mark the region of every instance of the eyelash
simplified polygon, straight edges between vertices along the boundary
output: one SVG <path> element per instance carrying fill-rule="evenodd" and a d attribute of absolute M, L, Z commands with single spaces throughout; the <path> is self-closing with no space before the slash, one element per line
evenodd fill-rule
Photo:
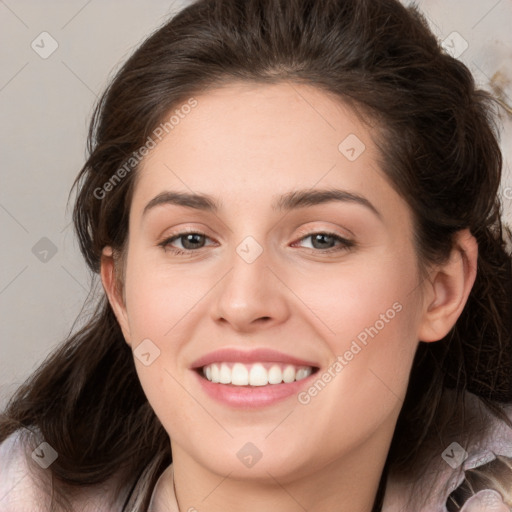
<path fill-rule="evenodd" d="M 332 232 L 324 231 L 319 231 L 317 232 L 311 232 L 302 237 L 297 241 L 299 242 L 318 234 L 326 235 L 341 243 L 341 246 L 327 249 L 308 249 L 314 253 L 327 254 L 336 253 L 349 250 L 356 245 L 353 241 L 344 238 Z M 188 234 L 195 234 L 209 238 L 206 234 L 196 230 L 191 230 L 189 231 L 184 231 L 173 235 L 158 243 L 158 246 L 162 247 L 164 251 L 170 251 L 179 256 L 193 256 L 193 252 L 198 252 L 204 248 L 183 250 L 170 246 L 170 243 Z"/>

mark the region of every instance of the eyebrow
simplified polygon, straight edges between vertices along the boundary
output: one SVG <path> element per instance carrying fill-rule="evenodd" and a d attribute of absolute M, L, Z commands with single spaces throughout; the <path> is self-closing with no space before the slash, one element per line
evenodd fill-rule
<path fill-rule="evenodd" d="M 318 205 L 334 201 L 359 204 L 367 208 L 375 214 L 379 219 L 383 219 L 380 213 L 369 200 L 355 193 L 337 189 L 307 189 L 291 191 L 278 197 L 271 205 L 272 209 L 276 211 L 285 211 Z M 217 213 L 221 210 L 221 204 L 212 196 L 205 194 L 190 193 L 173 191 L 164 191 L 150 200 L 143 210 L 143 216 L 150 210 L 160 205 L 169 204 L 177 205 L 210 212 Z"/>

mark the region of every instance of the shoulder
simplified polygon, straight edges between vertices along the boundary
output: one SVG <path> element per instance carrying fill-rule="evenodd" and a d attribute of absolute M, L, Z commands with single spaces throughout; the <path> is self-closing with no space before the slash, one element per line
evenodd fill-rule
<path fill-rule="evenodd" d="M 0 445 L 0 512 L 23 512 L 45 510 L 48 505 L 47 497 L 44 492 L 39 486 L 36 479 L 39 472 L 42 486 L 45 482 L 45 475 L 34 467 L 32 468 L 27 458 L 26 440 L 22 430 L 18 430 L 5 439 Z"/>
<path fill-rule="evenodd" d="M 25 431 L 20 429 L 5 439 L 0 445 L 0 512 L 45 512 L 51 509 L 52 478 L 49 467 L 58 455 L 47 443 L 35 443 L 33 435 L 30 431 Z M 119 483 L 115 478 L 100 485 L 78 490 L 77 498 L 73 500 L 73 510 L 77 512 L 111 512 L 122 509 L 123 494 L 117 500 L 117 504 L 112 497 Z"/>
<path fill-rule="evenodd" d="M 174 470 L 172 462 L 160 476 L 154 488 L 148 509 L 148 512 L 179 512 L 179 508 L 177 503 L 177 499 L 174 490 Z"/>
<path fill-rule="evenodd" d="M 482 425 L 479 435 L 471 441 L 465 443 L 463 433 L 452 432 L 448 440 L 431 454 L 432 458 L 422 476 L 416 481 L 402 481 L 389 476 L 383 508 L 383 512 L 408 512 L 418 493 L 426 491 L 426 502 L 420 507 L 414 509 L 418 512 L 448 512 L 446 504 L 451 493 L 461 485 L 472 470 L 481 469 L 501 456 L 512 459 L 512 428 L 489 412 L 475 395 L 467 392 L 466 397 L 467 416 L 473 421 L 478 419 L 478 425 Z M 508 507 L 504 505 L 500 494 L 490 486 L 480 490 L 471 498 L 466 501 L 460 512 L 510 511 Z M 512 424 L 512 404 L 502 406 Z M 512 472 L 505 476 L 506 483 L 505 488 L 512 488 Z"/>
<path fill-rule="evenodd" d="M 472 491 L 472 495 L 463 505 L 460 512 L 486 512 L 490 510 L 497 512 L 507 512 L 511 510 L 506 503 L 512 501 L 512 427 L 499 419 L 489 416 L 487 432 L 475 443 L 469 446 L 462 463 L 463 476 L 457 480 L 459 486 L 463 482 L 463 487 Z M 512 424 L 512 404 L 508 404 L 502 408 Z"/>

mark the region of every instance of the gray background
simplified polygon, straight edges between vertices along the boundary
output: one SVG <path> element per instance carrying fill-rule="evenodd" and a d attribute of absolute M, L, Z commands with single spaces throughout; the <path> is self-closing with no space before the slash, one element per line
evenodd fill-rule
<path fill-rule="evenodd" d="M 38 2 L 34 0 L 0 0 L 0 133 L 1 149 L 0 224 L 2 233 L 0 272 L 0 408 L 14 390 L 67 335 L 88 294 L 91 278 L 78 250 L 70 223 L 72 201 L 67 204 L 70 187 L 85 159 L 85 146 L 88 124 L 94 103 L 114 73 L 144 38 L 188 2 L 184 1 L 69 0 Z M 509 29 L 512 22 L 512 0 L 424 0 L 418 2 L 438 37 L 448 42 L 455 51 L 461 51 L 466 41 L 469 47 L 458 57 L 469 66 L 480 85 L 487 88 L 495 72 L 500 71 L 504 77 L 501 97 L 512 107 L 512 35 Z M 512 123 L 510 115 L 503 115 L 502 145 L 506 160 L 503 188 L 505 220 L 512 224 L 512 178 L 510 172 L 512 158 Z M 58 46 L 52 54 L 43 58 L 54 42 L 41 32 L 48 32 Z"/>

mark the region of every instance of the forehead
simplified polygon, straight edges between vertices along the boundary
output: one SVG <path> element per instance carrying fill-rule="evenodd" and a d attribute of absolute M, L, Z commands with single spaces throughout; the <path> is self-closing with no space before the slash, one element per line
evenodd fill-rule
<path fill-rule="evenodd" d="M 274 198 L 293 189 L 318 188 L 340 188 L 390 201 L 399 200 L 378 166 L 379 156 L 373 138 L 377 133 L 361 120 L 355 112 L 338 98 L 312 86 L 287 82 L 269 85 L 249 83 L 234 83 L 194 97 L 198 104 L 180 118 L 179 122 L 149 153 L 138 170 L 133 205 L 141 215 L 147 201 L 164 190 L 177 190 L 185 192 L 200 192 L 218 197 L 220 208 L 225 203 L 260 207 L 265 203 L 269 208 L 275 204 Z"/>

